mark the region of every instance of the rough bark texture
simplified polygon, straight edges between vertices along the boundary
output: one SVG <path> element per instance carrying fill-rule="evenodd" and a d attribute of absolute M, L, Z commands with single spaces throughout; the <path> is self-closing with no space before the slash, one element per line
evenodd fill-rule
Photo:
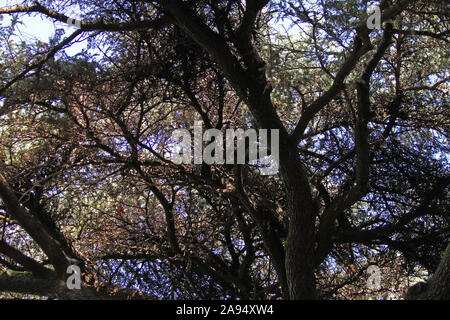
<path fill-rule="evenodd" d="M 444 253 L 441 261 L 438 267 L 435 272 L 430 279 L 426 282 L 421 282 L 416 284 L 409 289 L 406 296 L 406 299 L 411 300 L 450 300 L 450 242 Z"/>

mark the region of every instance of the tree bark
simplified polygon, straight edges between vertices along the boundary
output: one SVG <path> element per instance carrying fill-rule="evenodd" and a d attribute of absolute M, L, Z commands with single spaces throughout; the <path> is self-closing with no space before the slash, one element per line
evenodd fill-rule
<path fill-rule="evenodd" d="M 450 300 L 450 243 L 449 243 L 444 253 L 441 261 L 432 277 L 426 282 L 421 282 L 416 284 L 409 289 L 406 295 L 406 300 Z"/>
<path fill-rule="evenodd" d="M 285 263 L 289 294 L 289 298 L 294 300 L 305 299 L 316 299 L 316 292 L 314 270 L 315 242 L 315 211 L 308 181 L 302 171 L 297 168 L 301 165 L 295 155 L 288 154 L 284 156 L 280 156 L 280 167 L 283 180 L 285 184 L 289 223 L 288 236 L 286 244 L 286 258 Z"/>

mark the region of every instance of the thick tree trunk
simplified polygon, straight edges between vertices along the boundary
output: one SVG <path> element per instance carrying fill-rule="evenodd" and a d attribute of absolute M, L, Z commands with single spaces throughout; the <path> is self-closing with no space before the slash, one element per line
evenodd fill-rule
<path fill-rule="evenodd" d="M 289 223 L 288 236 L 286 246 L 286 258 L 285 263 L 289 294 L 289 298 L 295 300 L 316 299 L 316 292 L 314 270 L 314 253 L 315 247 L 314 224 L 315 213 L 311 194 L 309 184 L 300 167 L 301 165 L 296 154 L 291 154 L 292 151 L 290 150 L 285 154 L 280 154 L 280 168 L 286 190 Z"/>
<path fill-rule="evenodd" d="M 410 288 L 409 289 L 406 296 L 406 299 L 411 300 L 450 300 L 450 243 L 449 243 L 444 253 L 441 261 L 438 267 L 433 275 L 426 283 L 422 282 L 418 283 Z"/>

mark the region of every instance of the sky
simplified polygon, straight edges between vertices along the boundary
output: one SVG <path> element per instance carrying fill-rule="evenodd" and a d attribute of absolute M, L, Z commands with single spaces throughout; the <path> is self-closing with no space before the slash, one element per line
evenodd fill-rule
<path fill-rule="evenodd" d="M 19 19 L 24 23 L 18 27 L 18 29 L 23 37 L 32 37 L 38 39 L 43 42 L 48 43 L 51 36 L 55 33 L 56 29 L 63 29 L 66 36 L 70 35 L 75 29 L 62 22 L 55 22 L 41 14 L 31 17 L 25 14 Z M 74 55 L 80 52 L 86 46 L 86 42 L 79 43 L 75 43 L 64 51 L 69 55 Z M 21 2 L 16 0 L 0 0 L 0 8 L 12 6 Z M 7 15 L 3 15 L 3 20 L 0 25 L 4 26 L 9 23 L 10 19 Z M 73 18 L 77 18 L 75 15 Z"/>

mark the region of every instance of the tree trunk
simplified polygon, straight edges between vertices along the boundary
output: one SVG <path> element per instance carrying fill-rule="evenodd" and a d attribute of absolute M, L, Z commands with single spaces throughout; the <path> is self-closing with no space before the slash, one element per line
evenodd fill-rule
<path fill-rule="evenodd" d="M 406 296 L 406 299 L 411 300 L 450 300 L 450 243 L 449 243 L 444 253 L 441 261 L 432 277 L 426 282 L 422 282 L 418 283 L 410 288 L 409 289 Z"/>
<path fill-rule="evenodd" d="M 289 298 L 293 300 L 308 300 L 316 298 L 316 292 L 314 270 L 314 262 L 315 238 L 314 232 L 315 222 L 315 211 L 308 181 L 301 168 L 301 164 L 296 154 L 290 149 L 284 149 L 289 151 L 280 154 L 280 168 L 286 190 L 289 223 L 288 236 L 286 246 L 286 258 L 285 263 L 289 294 Z"/>

